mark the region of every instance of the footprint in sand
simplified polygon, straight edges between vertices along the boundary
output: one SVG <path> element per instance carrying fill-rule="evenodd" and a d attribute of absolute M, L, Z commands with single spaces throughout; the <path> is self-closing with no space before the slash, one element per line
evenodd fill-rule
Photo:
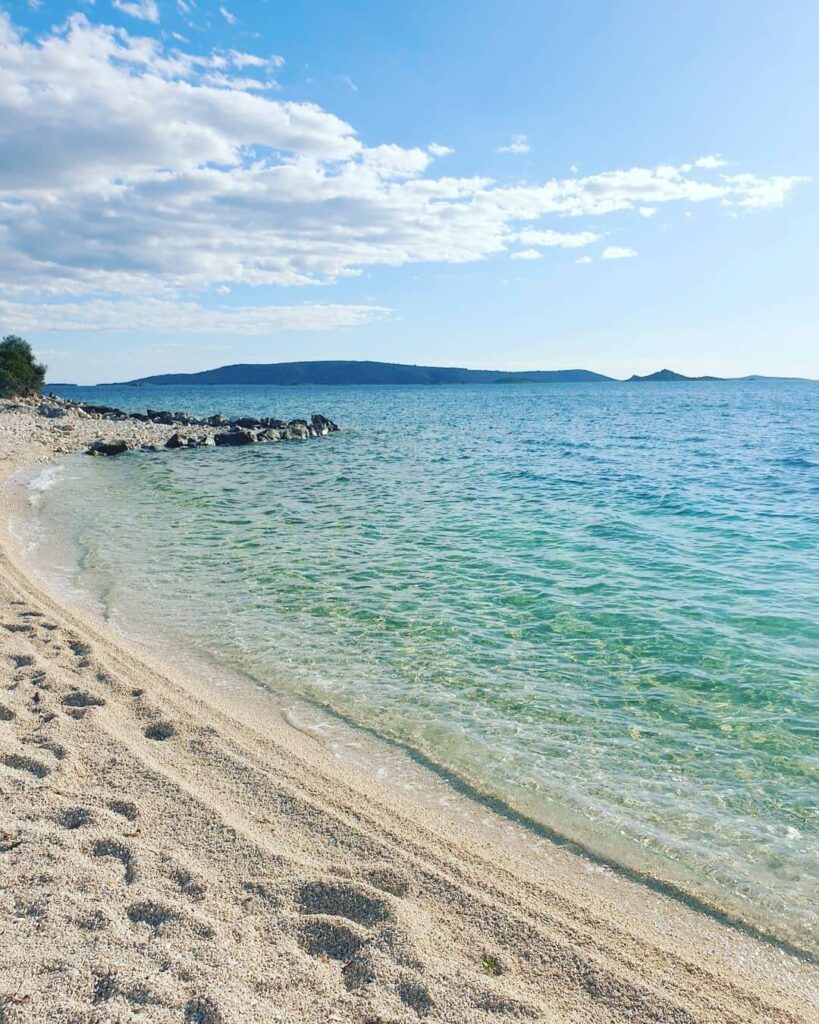
<path fill-rule="evenodd" d="M 301 912 L 310 915 L 323 915 L 343 917 L 361 926 L 372 926 L 389 918 L 393 914 L 386 900 L 371 896 L 361 889 L 348 885 L 320 880 L 302 885 L 296 899 Z"/>
<path fill-rule="evenodd" d="M 64 760 L 67 755 L 67 749 L 60 743 L 44 739 L 38 737 L 34 737 L 29 740 L 25 740 L 24 742 L 30 743 L 49 753 L 57 760 Z"/>
<path fill-rule="evenodd" d="M 186 1006 L 184 1014 L 185 1024 L 223 1024 L 224 1019 L 216 1004 L 211 999 L 199 996 L 191 1000 Z"/>
<path fill-rule="evenodd" d="M 178 920 L 179 915 L 170 908 L 154 901 L 143 901 L 129 905 L 126 914 L 133 924 L 146 924 L 155 931 L 165 924 Z"/>
<path fill-rule="evenodd" d="M 135 859 L 130 849 L 121 840 L 114 838 L 96 840 L 92 846 L 92 853 L 95 858 L 110 858 L 120 862 L 123 868 L 125 882 L 130 885 L 135 881 L 137 873 Z"/>
<path fill-rule="evenodd" d="M 63 706 L 72 709 L 81 709 L 86 710 L 90 708 L 105 706 L 106 702 L 104 698 L 98 696 L 85 691 L 80 691 L 76 690 L 63 697 L 61 702 Z"/>
<path fill-rule="evenodd" d="M 108 803 L 108 809 L 132 822 L 136 821 L 139 815 L 139 810 L 136 804 L 130 801 L 116 799 Z"/>
<path fill-rule="evenodd" d="M 68 647 L 76 659 L 76 668 L 83 669 L 89 667 L 91 663 L 90 658 L 92 651 L 91 646 L 78 638 L 69 637 L 67 641 Z"/>
<path fill-rule="evenodd" d="M 69 830 L 73 830 L 93 824 L 95 819 L 91 811 L 85 808 L 80 807 L 76 807 L 65 810 L 59 820 L 62 825 Z"/>
<path fill-rule="evenodd" d="M 364 937 L 357 934 L 355 930 L 347 925 L 333 922 L 329 920 L 316 918 L 303 924 L 300 930 L 302 946 L 312 956 L 321 958 L 325 957 L 345 963 L 350 962 L 364 944 Z"/>
<path fill-rule="evenodd" d="M 26 772 L 38 778 L 42 779 L 50 774 L 50 769 L 45 765 L 32 758 L 16 754 L 7 754 L 0 757 L 0 762 L 7 767 L 17 771 Z"/>
<path fill-rule="evenodd" d="M 320 880 L 305 884 L 299 889 L 296 900 L 299 911 L 311 919 L 303 923 L 300 929 L 302 945 L 310 955 L 329 958 L 346 963 L 350 962 L 363 946 L 365 938 L 360 929 L 378 924 L 393 916 L 387 901 L 371 895 L 359 888 L 334 882 Z"/>
<path fill-rule="evenodd" d="M 176 728 L 170 723 L 166 721 L 158 721 L 148 726 L 144 731 L 144 736 L 150 740 L 159 741 L 164 741 L 171 738 L 177 734 Z"/>
<path fill-rule="evenodd" d="M 179 886 L 180 891 L 191 899 L 196 901 L 200 901 L 204 899 L 206 892 L 206 886 L 195 878 L 187 869 L 182 868 L 172 869 L 170 875 L 171 879 Z"/>
<path fill-rule="evenodd" d="M 397 994 L 402 1003 L 411 1009 L 419 1016 L 426 1016 L 432 1009 L 434 1004 L 430 994 L 424 985 L 414 980 L 403 980 L 398 986 Z"/>

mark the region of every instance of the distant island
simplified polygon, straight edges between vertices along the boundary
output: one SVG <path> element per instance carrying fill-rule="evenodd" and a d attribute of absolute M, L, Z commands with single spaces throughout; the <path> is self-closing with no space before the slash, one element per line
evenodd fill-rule
<path fill-rule="evenodd" d="M 626 382 L 652 382 L 705 381 L 717 381 L 726 379 L 714 376 L 704 376 L 690 377 L 676 372 L 669 369 L 664 369 L 642 376 L 634 374 Z"/>
<path fill-rule="evenodd" d="M 306 384 L 329 385 L 420 385 L 486 383 L 537 383 L 610 381 L 614 379 L 588 370 L 576 369 L 549 371 L 542 370 L 522 372 L 411 365 L 372 361 L 340 360 L 322 360 L 263 364 L 237 364 L 199 372 L 155 375 L 127 382 L 131 385 L 153 384 L 166 385 L 196 384 L 233 385 L 259 384 L 266 385 L 299 385 Z"/>
<path fill-rule="evenodd" d="M 272 385 L 283 386 L 314 385 L 441 385 L 464 384 L 587 383 L 653 383 L 702 382 L 728 380 L 756 381 L 794 379 L 754 375 L 738 378 L 724 378 L 713 376 L 690 377 L 668 369 L 663 369 L 647 375 L 633 375 L 625 381 L 586 369 L 516 371 L 427 366 L 373 361 L 345 360 L 317 360 L 260 364 L 234 364 L 200 372 L 160 374 L 117 383 L 124 386 L 161 385 Z M 74 387 L 67 383 L 49 383 L 47 387 Z"/>

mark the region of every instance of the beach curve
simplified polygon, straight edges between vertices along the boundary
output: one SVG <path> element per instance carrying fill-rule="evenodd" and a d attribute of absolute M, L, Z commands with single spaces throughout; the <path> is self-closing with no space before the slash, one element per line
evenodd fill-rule
<path fill-rule="evenodd" d="M 7 952 L 0 967 L 0 1003 L 4 1020 L 311 1021 L 552 1021 L 795 1022 L 816 1019 L 817 969 L 556 847 L 544 868 L 491 841 L 469 834 L 332 759 L 322 747 L 274 716 L 254 716 L 178 670 L 161 664 L 81 612 L 56 602 L 21 564 L 4 524 L 0 562 L 0 652 L 7 672 L 0 700 L 0 786 L 5 810 L 0 841 L 3 933 Z M 54 454 L 48 427 L 21 413 L 14 432 L 5 434 L 0 476 Z"/>

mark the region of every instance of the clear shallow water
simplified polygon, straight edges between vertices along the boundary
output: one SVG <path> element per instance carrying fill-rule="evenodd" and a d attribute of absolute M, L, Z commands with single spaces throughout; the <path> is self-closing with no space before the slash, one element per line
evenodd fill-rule
<path fill-rule="evenodd" d="M 70 461 L 60 473 L 36 480 L 32 503 L 39 534 L 61 550 L 70 578 L 133 634 L 181 641 L 212 661 L 237 668 L 278 692 L 309 698 L 410 747 L 508 805 L 595 848 L 685 883 L 804 942 L 815 927 L 819 893 L 819 385 L 786 382 L 635 385 L 474 386 L 442 388 L 67 388 L 63 393 L 126 407 L 290 416 L 320 411 L 343 423 L 344 433 L 310 443 Z"/>

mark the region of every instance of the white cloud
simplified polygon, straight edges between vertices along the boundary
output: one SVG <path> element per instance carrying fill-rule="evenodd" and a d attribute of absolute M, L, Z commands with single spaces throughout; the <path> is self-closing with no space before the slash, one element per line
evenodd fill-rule
<path fill-rule="evenodd" d="M 358 87 L 348 75 L 339 75 L 339 80 L 345 85 L 353 92 L 359 92 Z"/>
<path fill-rule="evenodd" d="M 727 162 L 718 154 L 711 154 L 699 158 L 693 162 L 693 167 L 704 169 L 716 169 L 727 165 Z"/>
<path fill-rule="evenodd" d="M 531 148 L 528 142 L 526 134 L 516 134 L 512 136 L 512 140 L 508 145 L 497 147 L 495 152 L 499 153 L 518 154 L 525 154 L 529 152 Z"/>
<path fill-rule="evenodd" d="M 428 149 L 429 153 L 436 157 L 442 157 L 454 154 L 454 149 L 448 147 L 434 142 L 429 144 Z"/>
<path fill-rule="evenodd" d="M 602 251 L 601 258 L 606 260 L 623 259 L 636 257 L 638 254 L 633 248 L 621 246 L 608 246 Z"/>
<path fill-rule="evenodd" d="M 642 217 L 647 218 L 653 217 L 657 211 L 656 207 L 643 206 L 638 208 L 638 212 Z"/>
<path fill-rule="evenodd" d="M 535 249 L 528 249 L 526 250 L 515 251 L 510 254 L 510 259 L 523 260 L 536 260 L 542 258 L 542 253 Z"/>
<path fill-rule="evenodd" d="M 127 0 L 112 0 L 113 7 L 134 18 L 154 23 L 158 23 L 160 19 L 158 7 L 156 0 L 136 0 L 136 2 L 127 2 Z"/>
<path fill-rule="evenodd" d="M 587 255 L 585 255 L 575 260 L 575 263 L 584 265 L 589 264 L 593 262 L 592 257 Z"/>
<path fill-rule="evenodd" d="M 800 179 L 684 170 L 685 165 L 622 169 L 533 183 L 505 184 L 487 177 L 436 176 L 431 169 L 444 148 L 435 142 L 427 148 L 363 144 L 350 124 L 313 103 L 277 99 L 270 91 L 270 78 L 283 59 L 225 50 L 196 55 L 74 15 L 65 25 L 34 41 L 23 37 L 0 14 L 0 132 L 4 145 L 0 171 L 0 275 L 4 299 L 17 301 L 16 313 L 45 320 L 61 313 L 45 299 L 70 298 L 89 313 L 61 309 L 80 330 L 92 325 L 93 312 L 106 323 L 134 321 L 127 300 L 186 303 L 194 295 L 214 298 L 223 287 L 321 285 L 366 272 L 369 268 L 428 262 L 455 264 L 485 259 L 515 248 L 583 247 L 601 238 L 584 223 L 577 232 L 555 230 L 569 218 L 592 218 L 664 204 L 725 203 L 736 209 L 779 206 Z M 225 322 L 244 330 L 251 313 L 232 313 Z M 167 322 L 169 310 L 153 306 L 159 322 Z M 276 314 L 260 306 L 263 323 Z"/>
<path fill-rule="evenodd" d="M 237 24 L 237 19 L 235 15 L 234 15 L 222 5 L 220 5 L 219 10 L 220 13 L 227 22 L 228 24 L 233 25 Z"/>
<path fill-rule="evenodd" d="M 280 331 L 317 331 L 356 326 L 388 317 L 392 312 L 384 307 L 317 303 L 296 305 L 207 308 L 197 303 L 152 299 L 127 299 L 123 300 L 95 299 L 83 302 L 19 303 L 0 299 L 0 322 L 13 323 L 18 330 L 77 331 L 132 331 L 173 332 L 183 334 L 230 334 L 263 336 Z"/>
<path fill-rule="evenodd" d="M 519 233 L 518 240 L 527 245 L 552 246 L 571 248 L 583 247 L 600 240 L 600 235 L 590 231 L 572 233 L 560 232 L 549 229 L 544 230 L 526 229 Z"/>

